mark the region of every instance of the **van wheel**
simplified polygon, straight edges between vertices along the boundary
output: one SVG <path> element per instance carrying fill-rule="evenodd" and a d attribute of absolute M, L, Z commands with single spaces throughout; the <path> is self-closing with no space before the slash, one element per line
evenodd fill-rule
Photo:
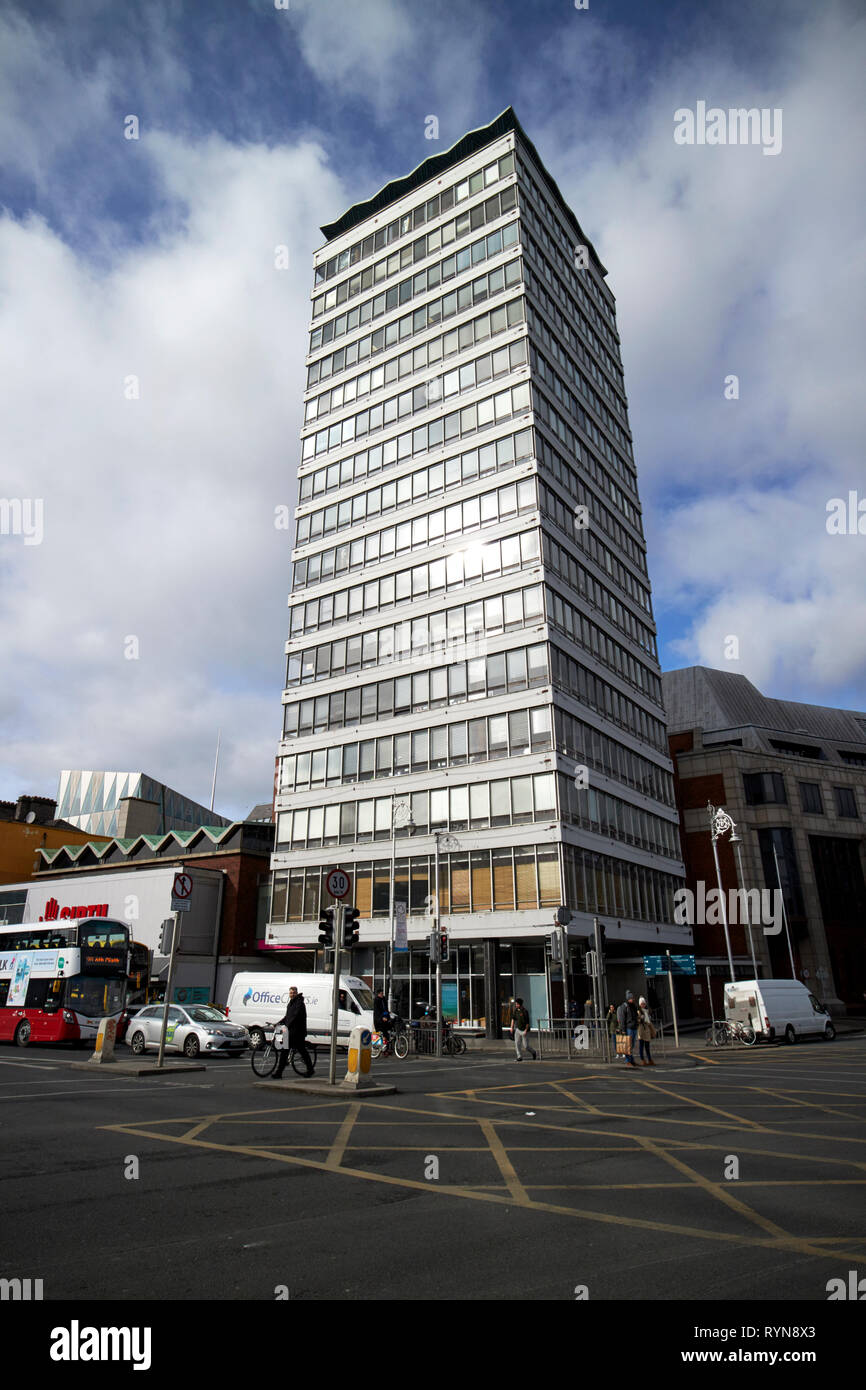
<path fill-rule="evenodd" d="M 829 1023 L 826 1026 L 823 1036 L 826 1041 L 830 1041 L 834 1040 L 836 1036 L 836 1032 L 835 1027 Z"/>
<path fill-rule="evenodd" d="M 788 1024 L 785 1030 L 785 1040 L 787 1044 L 792 1045 L 796 1043 L 796 1033 L 792 1025 Z"/>

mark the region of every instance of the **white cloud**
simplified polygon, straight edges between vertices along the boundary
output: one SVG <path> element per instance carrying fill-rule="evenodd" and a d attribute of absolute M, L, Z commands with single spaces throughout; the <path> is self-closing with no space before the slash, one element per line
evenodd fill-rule
<path fill-rule="evenodd" d="M 223 803 L 240 812 L 269 794 L 279 723 L 291 535 L 273 528 L 274 507 L 294 502 L 312 247 L 322 241 L 315 220 L 321 206 L 339 204 L 343 195 L 316 145 L 236 148 L 217 138 L 193 145 L 166 134 L 151 134 L 145 152 L 166 199 L 164 224 L 154 226 L 154 243 L 118 252 L 110 269 L 96 270 L 39 220 L 0 219 L 0 361 L 7 394 L 3 412 L 5 495 L 44 498 L 44 544 L 25 548 L 20 537 L 0 537 L 4 581 L 0 608 L 6 673 L 14 672 L 13 735 L 6 739 L 5 793 L 50 789 L 61 766 L 139 766 L 193 796 L 207 794 L 217 726 L 223 727 L 224 769 L 232 767 L 232 744 L 258 752 L 223 778 Z M 290 248 L 290 269 L 276 270 L 273 251 L 282 243 Z M 131 634 L 140 640 L 140 660 L 125 660 L 124 641 Z M 133 373 L 140 381 L 140 400 L 125 399 L 124 382 Z"/>

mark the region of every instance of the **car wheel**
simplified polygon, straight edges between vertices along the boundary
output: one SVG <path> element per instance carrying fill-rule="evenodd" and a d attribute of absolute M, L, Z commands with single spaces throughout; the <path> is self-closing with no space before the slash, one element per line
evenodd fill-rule
<path fill-rule="evenodd" d="M 194 1058 L 198 1057 L 200 1050 L 199 1040 L 195 1034 L 190 1034 L 185 1040 L 183 1046 L 184 1055 L 190 1058 Z"/>
<path fill-rule="evenodd" d="M 266 1041 L 264 1031 L 257 1027 L 254 1027 L 249 1030 L 250 1046 L 253 1050 L 263 1047 Z"/>
<path fill-rule="evenodd" d="M 15 1044 L 19 1047 L 25 1047 L 30 1043 L 31 1037 L 31 1025 L 29 1021 L 25 1019 L 16 1027 L 14 1038 Z"/>
<path fill-rule="evenodd" d="M 129 1044 L 131 1051 L 137 1056 L 143 1054 L 146 1049 L 146 1039 L 144 1033 L 139 1030 L 133 1034 Z"/>
<path fill-rule="evenodd" d="M 831 1023 L 827 1023 L 823 1036 L 826 1041 L 831 1041 L 835 1039 L 836 1035 L 835 1027 Z"/>
<path fill-rule="evenodd" d="M 785 1030 L 785 1040 L 787 1044 L 792 1045 L 796 1043 L 797 1037 L 795 1030 L 792 1025 L 788 1024 Z"/>

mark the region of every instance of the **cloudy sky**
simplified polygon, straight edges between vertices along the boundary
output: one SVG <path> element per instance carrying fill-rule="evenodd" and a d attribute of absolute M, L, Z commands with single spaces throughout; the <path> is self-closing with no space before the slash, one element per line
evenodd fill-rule
<path fill-rule="evenodd" d="M 828 535 L 827 502 L 855 491 L 866 512 L 863 192 L 866 14 L 855 1 L 593 0 L 581 11 L 569 0 L 293 0 L 158 0 L 118 6 L 117 0 L 8 0 L 0 16 L 0 499 L 43 499 L 42 544 L 0 533 L 0 797 L 55 793 L 61 767 L 138 768 L 207 803 L 218 728 L 223 730 L 217 810 L 239 816 L 269 796 L 280 722 L 290 538 L 274 526 L 275 508 L 294 503 L 312 253 L 323 241 L 319 226 L 511 105 L 605 262 L 616 298 L 664 670 L 699 663 L 741 671 L 771 695 L 866 709 L 866 534 Z M 698 105 L 781 110 L 782 150 L 675 143 L 675 112 Z M 425 139 L 430 114 L 439 118 L 439 141 Z M 276 246 L 288 246 L 288 269 L 275 268 Z M 725 378 L 738 377 L 739 399 L 726 399 Z"/>

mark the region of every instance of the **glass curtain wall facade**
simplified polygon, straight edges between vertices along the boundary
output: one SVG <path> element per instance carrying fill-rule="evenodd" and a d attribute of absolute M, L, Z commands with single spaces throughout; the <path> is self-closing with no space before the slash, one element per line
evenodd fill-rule
<path fill-rule="evenodd" d="M 268 947 L 312 947 L 328 870 L 339 865 L 351 875 L 363 941 L 352 968 L 383 980 L 393 901 L 408 905 L 410 951 L 394 958 L 402 1005 L 429 997 L 426 945 L 438 857 L 441 924 L 453 941 L 454 1009 L 463 1021 L 482 1023 L 493 1003 L 485 997 L 485 948 L 506 996 L 515 979 L 546 975 L 543 946 L 557 906 L 573 909 L 577 937 L 586 937 L 595 914 L 619 919 L 624 941 L 674 942 L 673 891 L 683 878 L 652 608 L 614 310 L 603 267 L 510 111 L 323 229 L 329 239 L 315 261 L 276 807 L 277 823 Z"/>

